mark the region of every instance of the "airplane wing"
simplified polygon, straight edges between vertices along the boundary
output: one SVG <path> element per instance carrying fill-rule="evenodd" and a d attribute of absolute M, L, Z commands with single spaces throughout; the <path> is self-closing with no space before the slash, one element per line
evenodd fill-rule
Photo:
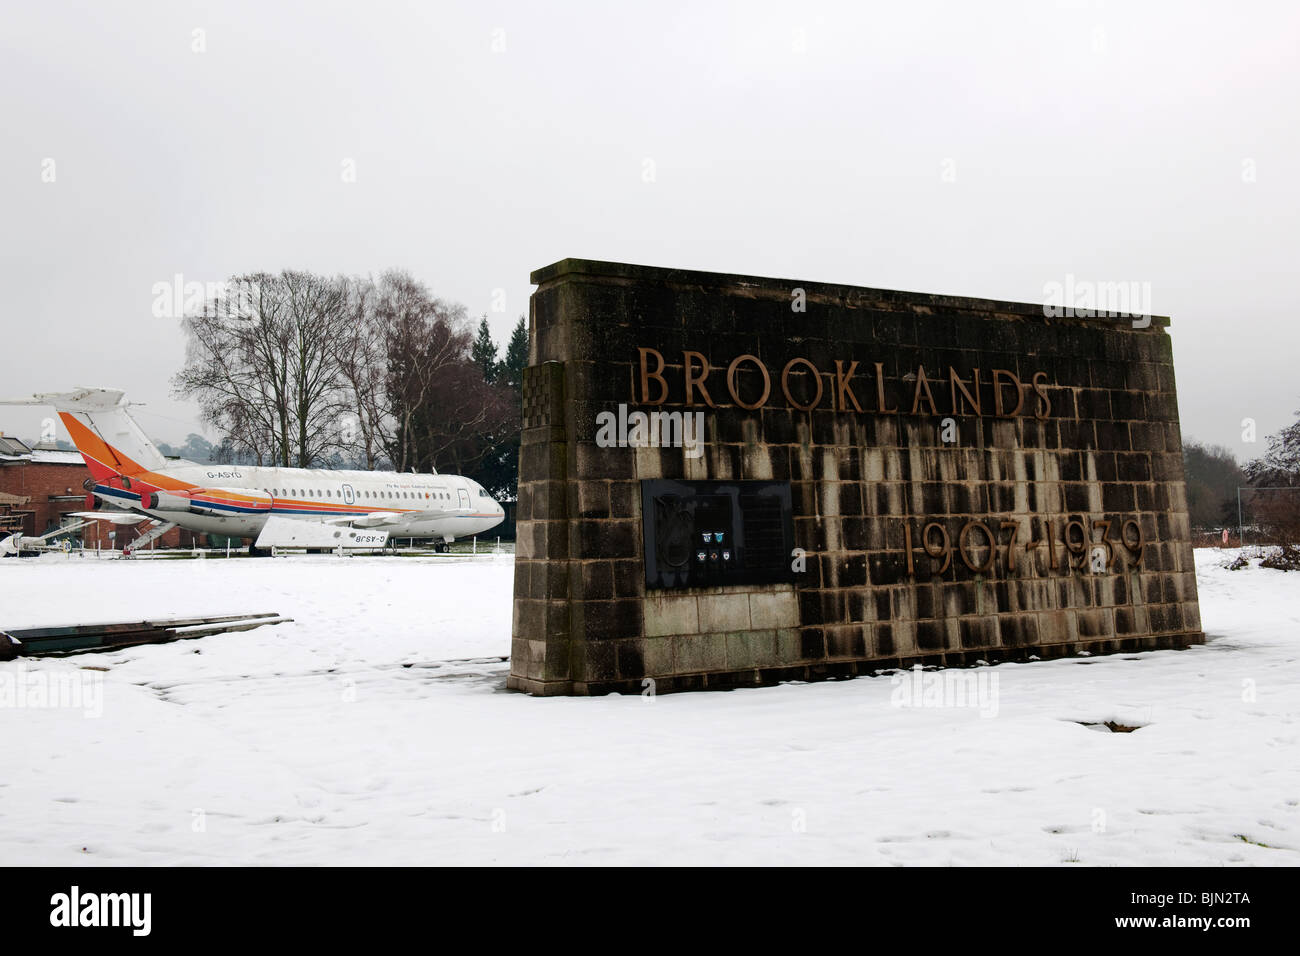
<path fill-rule="evenodd" d="M 349 526 L 359 528 L 378 528 L 418 521 L 456 516 L 456 510 L 429 510 L 398 511 L 378 511 L 360 515 L 351 515 L 327 517 L 322 519 L 324 523 L 336 526 Z"/>
<path fill-rule="evenodd" d="M 149 516 L 122 512 L 95 512 L 78 512 L 68 513 L 68 516 L 91 520 L 106 521 L 116 525 L 132 525 L 143 521 L 152 520 Z"/>
<path fill-rule="evenodd" d="M 335 549 L 381 549 L 387 541 L 388 532 L 381 530 L 359 530 L 342 527 L 336 522 L 322 522 L 274 516 L 270 516 L 266 521 L 255 543 L 256 548 L 285 547 L 297 547 Z"/>
<path fill-rule="evenodd" d="M 409 518 L 419 512 L 404 512 L 378 511 L 360 515 L 346 515 L 324 518 L 322 523 L 334 526 L 350 526 L 362 528 L 374 528 L 398 523 Z"/>

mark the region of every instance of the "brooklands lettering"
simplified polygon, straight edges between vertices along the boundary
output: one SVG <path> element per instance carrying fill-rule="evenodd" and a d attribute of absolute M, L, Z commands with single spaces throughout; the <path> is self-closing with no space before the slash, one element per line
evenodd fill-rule
<path fill-rule="evenodd" d="M 701 351 L 683 350 L 680 372 L 671 372 L 663 354 L 656 349 L 640 347 L 639 352 L 639 405 L 680 404 L 718 408 L 717 399 L 725 393 L 735 407 L 753 411 L 767 405 L 777 387 L 790 407 L 804 412 L 823 407 L 837 412 L 903 413 L 914 415 L 991 415 L 1007 418 L 1030 414 L 1044 420 L 1052 413 L 1046 372 L 1035 371 L 1026 383 L 1012 370 L 974 368 L 964 375 L 953 367 L 932 376 L 920 365 L 897 382 L 886 378 L 884 363 L 835 360 L 833 369 L 819 369 L 811 360 L 801 357 L 792 358 L 778 370 L 770 369 L 753 354 L 738 355 L 725 368 L 713 365 Z M 669 374 L 675 375 L 683 386 L 684 402 L 670 402 Z M 758 380 L 740 388 L 741 373 L 750 373 Z"/>

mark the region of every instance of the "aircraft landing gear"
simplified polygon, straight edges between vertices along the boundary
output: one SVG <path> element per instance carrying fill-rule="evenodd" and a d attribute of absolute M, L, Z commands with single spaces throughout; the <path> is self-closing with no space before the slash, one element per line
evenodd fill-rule
<path fill-rule="evenodd" d="M 248 557 L 261 557 L 268 556 L 270 552 L 265 549 L 259 549 L 251 542 L 248 547 Z"/>
<path fill-rule="evenodd" d="M 434 541 L 434 547 L 435 553 L 449 553 L 449 544 L 444 540 L 439 539 Z"/>

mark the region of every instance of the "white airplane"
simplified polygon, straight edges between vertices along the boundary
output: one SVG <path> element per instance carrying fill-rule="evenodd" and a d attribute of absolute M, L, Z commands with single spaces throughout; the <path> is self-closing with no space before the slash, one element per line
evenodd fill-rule
<path fill-rule="evenodd" d="M 0 405 L 45 405 L 54 407 L 92 474 L 85 484 L 93 508 L 101 503 L 160 522 L 134 548 L 176 526 L 197 532 L 252 539 L 249 554 L 267 553 L 271 547 L 374 549 L 383 547 L 389 537 L 434 538 L 440 551 L 455 538 L 482 534 L 504 521 L 504 510 L 481 485 L 468 478 L 450 475 L 202 464 L 163 456 L 128 412 L 123 390 L 81 387 L 73 392 L 41 393 L 28 399 L 0 400 Z M 75 516 L 117 521 L 111 513 L 88 511 Z"/>

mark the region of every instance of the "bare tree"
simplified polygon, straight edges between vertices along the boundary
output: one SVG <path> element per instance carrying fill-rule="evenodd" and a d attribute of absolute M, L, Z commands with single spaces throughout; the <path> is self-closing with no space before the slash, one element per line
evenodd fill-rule
<path fill-rule="evenodd" d="M 1281 546 L 1281 555 L 1275 560 L 1265 561 L 1267 566 L 1290 570 L 1300 570 L 1300 411 L 1297 420 L 1268 438 L 1268 452 L 1245 465 L 1245 474 L 1253 490 L 1247 493 L 1246 504 L 1250 514 L 1250 523 L 1256 526 L 1264 539 Z"/>
<path fill-rule="evenodd" d="M 184 319 L 188 341 L 186 364 L 172 382 L 177 393 L 198 401 L 205 421 L 214 426 L 236 451 L 253 456 L 257 462 L 311 467 L 337 446 L 340 415 L 345 407 L 339 346 L 350 330 L 346 281 L 286 270 L 277 276 L 261 273 L 232 278 L 227 294 L 208 303 L 202 314 Z"/>
<path fill-rule="evenodd" d="M 348 283 L 350 328 L 341 341 L 337 360 L 347 396 L 347 402 L 356 427 L 341 435 L 340 448 L 369 471 L 379 467 L 384 457 L 384 438 L 388 409 L 386 390 L 387 361 L 385 327 L 377 311 L 378 289 L 370 278 L 357 278 Z"/>
<path fill-rule="evenodd" d="M 425 286 L 404 272 L 394 271 L 383 273 L 376 288 L 375 320 L 383 331 L 386 372 L 384 383 L 385 409 L 381 439 L 388 457 L 397 471 L 433 467 L 436 452 L 421 439 L 418 419 L 449 372 L 467 359 L 471 340 L 464 307 L 450 304 L 432 296 Z"/>
<path fill-rule="evenodd" d="M 472 474 L 496 459 L 518 416 L 516 390 L 487 380 L 473 358 L 471 330 L 463 306 L 442 301 L 406 272 L 388 271 L 377 278 L 328 278 L 305 272 L 287 271 L 274 275 L 260 273 L 234 278 L 229 293 L 208 303 L 201 315 L 186 318 L 187 363 L 173 381 L 178 393 L 198 400 L 205 420 L 220 432 L 222 448 L 263 463 L 311 468 L 339 452 L 371 470 L 384 464 L 401 471 L 441 468 Z"/>
<path fill-rule="evenodd" d="M 279 299 L 274 290 L 275 278 L 262 273 L 232 278 L 226 293 L 205 304 L 203 313 L 184 318 L 187 341 L 186 364 L 172 381 L 177 393 L 198 400 L 203 419 L 221 434 L 224 445 L 237 454 L 253 456 L 258 463 L 280 462 L 286 447 L 287 411 L 283 378 L 268 357 L 284 350 L 276 339 L 281 327 L 278 314 Z"/>
<path fill-rule="evenodd" d="M 280 275 L 286 300 L 290 347 L 287 353 L 288 385 L 294 449 L 298 467 L 311 467 L 338 446 L 341 417 L 347 407 L 343 390 L 344 381 L 338 360 L 339 346 L 349 339 L 350 320 L 346 279 L 326 278 L 307 272 L 286 271 Z"/>

